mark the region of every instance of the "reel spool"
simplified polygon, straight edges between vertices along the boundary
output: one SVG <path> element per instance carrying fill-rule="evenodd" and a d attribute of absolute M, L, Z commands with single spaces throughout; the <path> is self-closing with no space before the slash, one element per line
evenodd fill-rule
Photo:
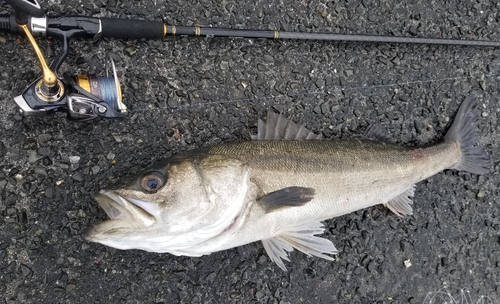
<path fill-rule="evenodd" d="M 106 77 L 99 77 L 95 75 L 90 75 L 82 74 L 75 76 L 75 80 L 78 86 L 87 92 L 99 98 L 107 103 L 110 107 L 112 109 L 118 112 L 125 112 L 127 108 L 122 101 L 122 95 L 121 86 L 116 71 L 115 64 L 111 57 L 110 58 L 113 76 L 109 76 L 109 71 L 106 63 Z"/>
<path fill-rule="evenodd" d="M 110 77 L 100 77 L 93 75 L 76 75 L 75 78 L 77 84 L 83 89 L 87 92 L 91 94 L 96 96 L 107 103 L 113 110 L 120 112 L 125 109 L 120 107 L 122 96 L 120 85 L 118 83 L 118 89 L 114 78 Z"/>
<path fill-rule="evenodd" d="M 109 118 L 122 117 L 126 114 L 127 108 L 122 101 L 122 93 L 120 84 L 113 59 L 109 56 L 109 61 L 111 64 L 112 77 L 109 74 L 108 62 L 106 62 L 106 76 L 102 77 L 91 75 L 82 74 L 75 76 L 71 76 L 65 73 L 65 78 L 71 90 L 67 95 L 67 104 L 70 117 L 80 120 L 87 120 L 99 117 L 105 117 Z"/>

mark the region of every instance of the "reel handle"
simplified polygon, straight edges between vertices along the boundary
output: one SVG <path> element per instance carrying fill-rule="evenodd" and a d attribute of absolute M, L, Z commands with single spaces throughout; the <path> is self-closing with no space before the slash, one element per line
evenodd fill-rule
<path fill-rule="evenodd" d="M 42 52 L 28 27 L 28 23 L 32 17 L 42 17 L 45 13 L 37 0 L 7 0 L 5 1 L 15 9 L 15 21 L 20 28 L 21 28 L 32 45 L 37 56 L 42 69 L 43 75 L 42 80 L 36 86 L 39 97 L 49 102 L 57 101 L 62 94 L 62 85 L 60 81 L 58 81 L 56 73 L 50 69 L 44 57 Z"/>

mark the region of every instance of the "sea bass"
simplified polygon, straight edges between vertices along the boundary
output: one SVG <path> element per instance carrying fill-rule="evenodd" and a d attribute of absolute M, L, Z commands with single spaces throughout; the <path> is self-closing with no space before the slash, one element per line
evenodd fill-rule
<path fill-rule="evenodd" d="M 475 128 L 479 115 L 476 97 L 469 97 L 463 102 L 449 131 L 439 143 L 422 147 L 402 147 L 389 142 L 360 139 L 327 141 L 270 110 L 266 122 L 259 121 L 257 134 L 251 141 L 218 145 L 176 155 L 157 164 L 134 176 L 125 179 L 111 189 L 102 190 L 94 197 L 110 219 L 87 229 L 85 233 L 86 240 L 121 249 L 135 249 L 196 257 L 254 242 L 261 241 L 270 258 L 281 268 L 286 270 L 283 260 L 289 261 L 287 254 L 295 248 L 305 253 L 330 260 L 337 251 L 332 242 L 318 236 L 325 231 L 321 221 L 382 203 L 399 216 L 412 214 L 412 200 L 415 184 L 445 169 L 463 170 L 476 174 L 485 174 L 489 169 L 490 163 L 488 154 L 479 146 Z M 377 135 L 377 128 L 373 128 L 372 135 Z"/>

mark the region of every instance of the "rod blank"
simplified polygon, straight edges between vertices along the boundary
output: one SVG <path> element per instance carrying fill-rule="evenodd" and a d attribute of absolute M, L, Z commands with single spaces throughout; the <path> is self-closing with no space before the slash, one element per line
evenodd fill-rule
<path fill-rule="evenodd" d="M 300 40 L 335 41 L 344 42 L 358 42 L 381 43 L 414 44 L 429 44 L 452 45 L 472 46 L 495 47 L 500 47 L 500 41 L 472 40 L 453 39 L 431 38 L 405 37 L 387 36 L 365 35 L 338 34 L 320 33 L 298 32 L 275 31 L 265 30 L 231 29 L 223 28 L 197 27 L 175 26 L 170 26 L 166 25 L 167 31 L 166 35 L 173 35 L 172 30 L 167 29 L 174 29 L 175 35 L 211 37 L 226 37 L 279 39 Z"/>
<path fill-rule="evenodd" d="M 406 37 L 344 34 L 299 32 L 264 30 L 236 29 L 208 27 L 167 25 L 159 21 L 147 21 L 132 19 L 106 18 L 99 18 L 80 16 L 62 16 L 58 17 L 47 17 L 48 30 L 46 34 L 51 35 L 51 30 L 66 31 L 74 28 L 79 30 L 83 33 L 80 37 L 95 38 L 99 33 L 104 37 L 114 38 L 149 39 L 159 39 L 166 36 L 224 37 L 231 38 L 254 38 L 325 41 L 352 42 L 379 43 L 404 44 L 431 44 L 490 47 L 500 47 L 500 41 L 453 39 Z M 11 15 L 0 15 L 0 31 L 10 32 L 14 34 L 18 34 L 18 29 Z"/>

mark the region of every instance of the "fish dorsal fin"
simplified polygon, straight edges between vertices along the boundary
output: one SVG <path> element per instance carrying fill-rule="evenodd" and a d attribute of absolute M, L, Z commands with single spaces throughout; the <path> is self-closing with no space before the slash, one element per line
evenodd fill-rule
<path fill-rule="evenodd" d="M 277 209 L 284 207 L 292 207 L 303 206 L 314 198 L 315 194 L 315 189 L 311 188 L 293 186 L 281 189 L 268 194 L 260 198 L 259 202 L 263 205 L 267 212 L 271 212 Z"/>
<path fill-rule="evenodd" d="M 387 207 L 394 213 L 398 216 L 402 217 L 406 215 L 412 215 L 413 211 L 411 206 L 413 203 L 411 198 L 413 198 L 416 185 L 414 185 L 401 194 L 390 200 L 388 203 L 384 204 Z"/>
<path fill-rule="evenodd" d="M 267 117 L 265 122 L 259 119 L 257 135 L 251 135 L 252 140 L 310 140 L 321 139 L 321 134 L 316 134 L 308 130 L 305 126 L 297 124 L 276 111 L 275 109 L 270 108 L 268 111 Z"/>
<path fill-rule="evenodd" d="M 271 260 L 277 264 L 281 269 L 286 270 L 283 260 L 290 261 L 288 257 L 288 252 L 292 252 L 294 248 L 310 256 L 312 255 L 329 260 L 333 260 L 333 258 L 325 254 L 336 254 L 338 252 L 332 242 L 326 239 L 315 236 L 323 233 L 325 229 L 322 223 L 318 221 L 311 221 L 299 225 L 284 227 L 277 232 L 275 237 L 262 240 L 263 245 Z"/>

